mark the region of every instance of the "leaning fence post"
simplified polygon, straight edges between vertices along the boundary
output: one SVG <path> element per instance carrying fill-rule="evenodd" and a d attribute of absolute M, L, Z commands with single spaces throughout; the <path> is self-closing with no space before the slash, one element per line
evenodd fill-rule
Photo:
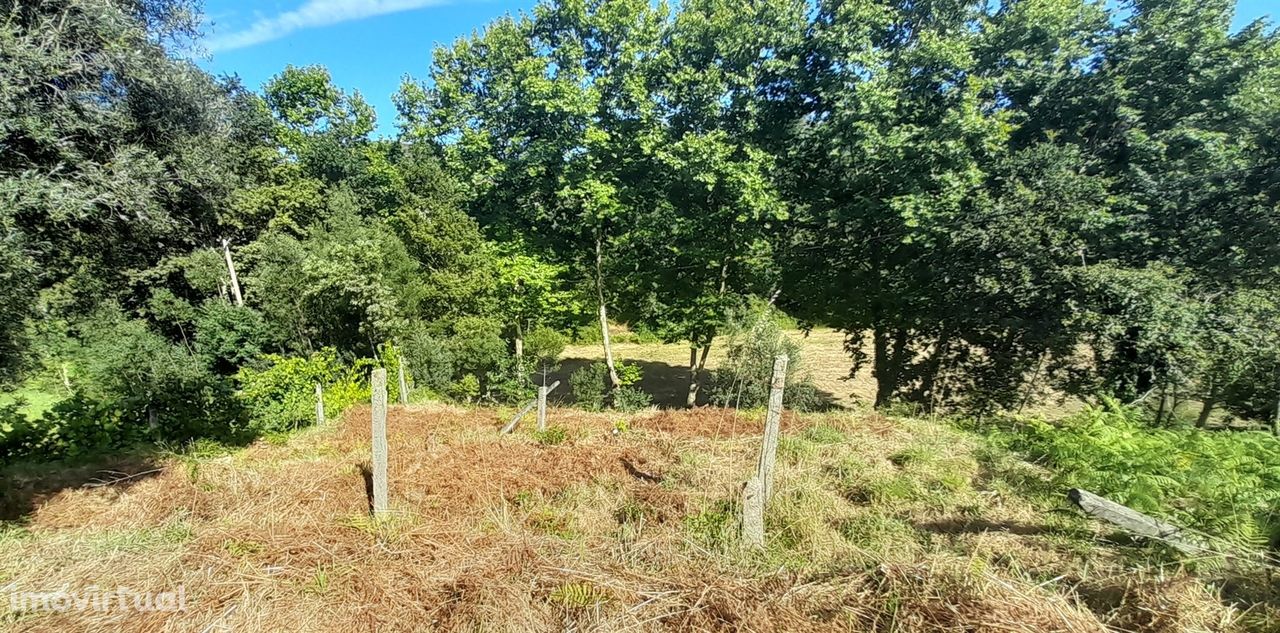
<path fill-rule="evenodd" d="M 321 383 L 315 383 L 316 413 L 316 425 L 319 426 L 324 424 L 326 420 L 324 407 L 323 390 Z"/>
<path fill-rule="evenodd" d="M 788 359 L 785 354 L 780 354 L 775 357 L 763 438 L 756 475 L 760 481 L 763 502 L 768 502 L 773 491 L 773 473 L 779 434 Z"/>
<path fill-rule="evenodd" d="M 398 375 L 399 397 L 399 403 L 402 405 L 408 405 L 408 389 L 404 364 L 402 357 L 398 357 Z"/>
<path fill-rule="evenodd" d="M 371 378 L 372 404 L 372 473 L 373 510 L 375 517 L 384 514 L 387 510 L 387 470 L 388 452 L 386 432 L 387 408 L 387 371 L 381 367 L 373 370 Z"/>

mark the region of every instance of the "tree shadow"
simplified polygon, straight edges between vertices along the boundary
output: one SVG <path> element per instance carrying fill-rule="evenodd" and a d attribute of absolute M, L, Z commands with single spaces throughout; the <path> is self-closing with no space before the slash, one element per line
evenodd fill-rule
<path fill-rule="evenodd" d="M 118 494 L 139 483 L 163 473 L 164 467 L 159 450 L 148 448 L 107 455 L 97 455 L 79 458 L 39 462 L 32 461 L 13 464 L 0 468 L 0 500 L 0 521 L 22 521 L 43 504 L 65 490 L 80 488 L 94 488 L 108 490 Z"/>
<path fill-rule="evenodd" d="M 1043 526 L 1005 521 L 992 521 L 981 519 L 952 519 L 939 521 L 916 523 L 915 527 L 920 530 L 938 534 L 956 535 L 961 534 L 974 534 L 988 532 L 1000 532 L 1018 535 L 1033 536 L 1048 534 L 1051 530 Z"/>
<path fill-rule="evenodd" d="M 367 504 L 367 511 L 371 515 L 374 511 L 373 475 L 370 462 L 363 461 L 356 464 L 357 468 L 361 475 L 364 485 Z"/>
<path fill-rule="evenodd" d="M 635 386 L 650 396 L 654 405 L 660 408 L 686 408 L 689 383 L 689 369 L 685 366 L 672 365 L 665 362 L 627 359 L 626 363 L 640 366 L 641 378 Z M 549 401 L 562 405 L 577 404 L 573 397 L 570 377 L 574 372 L 595 362 L 604 362 L 598 359 L 571 358 L 562 360 L 556 370 L 547 374 L 546 382 L 560 381 L 560 386 L 548 396 Z M 695 405 L 702 406 L 711 404 L 711 386 L 712 372 L 704 369 L 700 374 L 700 391 Z M 835 396 L 829 392 L 818 390 L 816 409 L 824 411 L 837 408 Z M 541 376 L 535 376 L 535 383 L 540 383 Z"/>

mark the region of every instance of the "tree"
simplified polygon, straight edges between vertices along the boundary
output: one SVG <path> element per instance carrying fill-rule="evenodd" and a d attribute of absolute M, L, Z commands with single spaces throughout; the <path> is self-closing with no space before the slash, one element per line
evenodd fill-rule
<path fill-rule="evenodd" d="M 633 184 L 651 204 L 638 219 L 629 241 L 635 262 L 626 312 L 670 342 L 687 341 L 690 347 L 688 406 L 695 405 L 711 343 L 733 309 L 742 306 L 750 294 L 769 292 L 774 282 L 771 233 L 783 225 L 788 209 L 773 180 L 776 170 L 774 156 L 760 146 L 760 135 L 773 124 L 767 104 L 783 65 L 789 69 L 790 61 L 773 55 L 801 40 L 805 23 L 803 4 L 790 2 L 737 4 L 709 1 L 687 3 L 663 31 L 662 52 L 649 72 L 660 124 L 657 139 L 643 145 L 647 176 Z"/>
<path fill-rule="evenodd" d="M 650 139 L 655 113 L 644 80 L 645 64 L 658 53 L 659 33 L 667 9 L 639 0 L 599 0 L 538 5 L 531 16 L 500 19 L 476 36 L 435 51 L 429 87 L 406 81 L 397 97 L 403 138 L 411 141 L 426 140 L 440 145 L 448 166 L 463 184 L 471 211 L 497 239 L 509 241 L 520 237 L 558 262 L 584 273 L 594 293 L 611 386 L 620 386 L 610 347 L 608 324 L 613 295 L 612 278 L 628 267 L 616 254 L 624 247 L 638 209 L 626 185 L 646 177 L 636 159 L 639 145 Z"/>

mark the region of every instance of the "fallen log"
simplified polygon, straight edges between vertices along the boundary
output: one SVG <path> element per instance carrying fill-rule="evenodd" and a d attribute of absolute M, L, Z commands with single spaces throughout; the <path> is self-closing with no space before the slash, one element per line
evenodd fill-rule
<path fill-rule="evenodd" d="M 1160 520 L 1082 489 L 1071 489 L 1068 493 L 1068 499 L 1089 515 L 1117 526 L 1133 534 L 1163 541 L 1186 555 L 1202 555 L 1214 552 L 1198 536 L 1180 527 Z"/>

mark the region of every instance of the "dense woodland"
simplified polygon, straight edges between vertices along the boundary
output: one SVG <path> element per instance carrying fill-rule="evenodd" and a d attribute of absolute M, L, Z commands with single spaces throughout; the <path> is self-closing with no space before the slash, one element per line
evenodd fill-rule
<path fill-rule="evenodd" d="M 635 403 L 634 370 L 611 360 L 608 323 L 690 347 L 690 403 L 714 338 L 765 308 L 846 332 L 851 372 L 872 372 L 878 387 L 873 404 L 987 415 L 1058 397 L 1150 403 L 1152 425 L 1182 424 L 1172 413 L 1177 401 L 1202 403 L 1200 426 L 1219 412 L 1263 422 L 1277 415 L 1280 372 L 1280 35 L 1263 20 L 1232 31 L 1232 0 L 1131 0 L 1114 7 L 1083 0 L 787 0 L 747 1 L 552 0 L 435 51 L 429 68 L 404 67 L 395 138 L 376 138 L 374 111 L 359 94 L 334 85 L 324 67 L 287 67 L 259 90 L 199 69 L 199 7 L 185 0 L 0 0 L 0 366 L 5 384 L 57 392 L 61 401 L 38 417 L 0 406 L 0 456 L 55 455 L 143 441 L 237 436 L 291 427 L 310 416 L 313 382 L 325 384 L 336 406 L 367 397 L 367 368 L 404 361 L 418 390 L 459 400 L 511 402 L 524 398 L 570 336 L 603 344 L 600 405 Z"/>

